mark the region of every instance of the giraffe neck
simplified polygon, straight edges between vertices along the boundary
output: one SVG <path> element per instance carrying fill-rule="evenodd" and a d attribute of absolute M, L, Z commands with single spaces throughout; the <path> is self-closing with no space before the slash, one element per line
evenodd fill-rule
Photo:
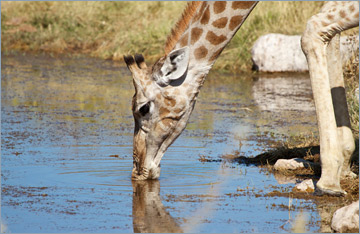
<path fill-rule="evenodd" d="M 188 21 L 188 26 L 178 38 L 173 49 L 177 49 L 188 46 L 190 50 L 189 70 L 200 69 L 204 76 L 208 73 L 214 63 L 224 48 L 230 41 L 257 3 L 258 2 L 239 2 L 235 1 L 231 2 L 224 1 L 216 2 L 212 1 L 210 2 L 203 2 L 197 5 L 196 11 L 193 12 L 193 16 Z"/>

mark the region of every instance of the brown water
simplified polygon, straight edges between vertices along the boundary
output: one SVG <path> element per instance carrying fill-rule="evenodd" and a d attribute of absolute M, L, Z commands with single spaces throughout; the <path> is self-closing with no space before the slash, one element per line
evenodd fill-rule
<path fill-rule="evenodd" d="M 228 75 L 214 72 L 210 73 L 201 92 L 187 128 L 166 153 L 162 161 L 162 173 L 158 181 L 131 182 L 133 120 L 130 106 L 133 89 L 130 74 L 121 63 L 85 58 L 54 58 L 46 56 L 22 55 L 2 55 L 1 72 L 1 211 L 2 229 L 11 232 L 225 232 L 290 232 L 297 214 L 304 212 L 308 219 L 306 225 L 308 231 L 319 231 L 321 218 L 313 201 L 280 197 L 266 197 L 275 188 L 285 191 L 291 190 L 292 184 L 279 185 L 273 175 L 257 167 L 240 165 L 220 160 L 222 155 L 238 151 L 245 156 L 254 156 L 269 149 L 272 140 L 283 140 L 283 136 L 306 134 L 317 131 L 309 78 L 305 75 L 268 78 L 248 75 Z M 212 162 L 201 162 L 200 158 L 212 159 Z"/>

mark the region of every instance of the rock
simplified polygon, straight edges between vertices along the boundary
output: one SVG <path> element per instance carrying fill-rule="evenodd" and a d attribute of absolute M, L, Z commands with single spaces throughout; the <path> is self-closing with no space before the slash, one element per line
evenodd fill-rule
<path fill-rule="evenodd" d="M 354 232 L 358 233 L 359 229 L 359 201 L 357 201 L 349 205 L 336 210 L 333 216 L 331 226 L 332 229 L 337 232 Z"/>
<path fill-rule="evenodd" d="M 295 175 L 285 175 L 281 173 L 275 172 L 274 173 L 274 178 L 276 179 L 277 183 L 282 184 L 295 184 L 297 183 L 297 179 Z"/>
<path fill-rule="evenodd" d="M 300 183 L 296 184 L 295 188 L 294 189 L 295 191 L 300 192 L 304 192 L 311 193 L 315 191 L 314 181 L 313 183 L 312 179 L 308 179 L 306 180 L 305 180 Z"/>
<path fill-rule="evenodd" d="M 307 168 L 312 167 L 314 163 L 308 161 L 300 158 L 295 158 L 291 159 L 278 159 L 274 165 L 274 169 L 279 171 L 284 170 L 293 170 Z"/>
<path fill-rule="evenodd" d="M 308 67 L 305 55 L 303 53 L 301 47 L 301 36 L 299 35 L 291 36 L 279 34 L 268 34 L 257 38 L 259 39 L 255 42 L 251 51 L 253 64 L 253 69 L 264 72 L 303 72 L 308 71 Z M 352 57 L 359 47 L 359 41 L 357 36 L 345 36 L 340 38 L 340 48 L 343 65 Z"/>

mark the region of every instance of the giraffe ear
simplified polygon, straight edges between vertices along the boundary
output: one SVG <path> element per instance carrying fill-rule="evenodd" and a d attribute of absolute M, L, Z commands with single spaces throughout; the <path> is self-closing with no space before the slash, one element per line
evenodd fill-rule
<path fill-rule="evenodd" d="M 183 48 L 171 51 L 167 56 L 162 66 L 159 71 L 155 74 L 153 76 L 157 84 L 161 86 L 167 86 L 172 80 L 176 80 L 183 77 L 185 75 L 186 75 L 187 70 L 189 61 L 189 47 L 183 47 Z"/>

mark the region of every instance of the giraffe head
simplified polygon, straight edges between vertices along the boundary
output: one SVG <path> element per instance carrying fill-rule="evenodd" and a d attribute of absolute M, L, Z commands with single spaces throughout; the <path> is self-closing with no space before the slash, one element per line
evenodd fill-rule
<path fill-rule="evenodd" d="M 185 91 L 192 87 L 184 81 L 188 75 L 189 53 L 188 47 L 184 47 L 173 51 L 161 58 L 150 69 L 146 65 L 142 55 L 128 56 L 124 56 L 125 61 L 132 74 L 135 91 L 132 101 L 132 108 L 135 124 L 133 143 L 133 161 L 132 180 L 157 179 L 160 174 L 160 161 L 165 151 L 181 133 L 185 127 L 193 108 L 188 108 L 191 104 L 191 92 Z"/>
<path fill-rule="evenodd" d="M 223 2 L 200 2 L 194 1 L 188 3 L 181 18 L 174 27 L 165 45 L 165 55 L 156 62 L 152 67 L 148 69 L 141 55 L 129 56 L 124 57 L 125 62 L 132 73 L 135 92 L 132 103 L 132 109 L 135 122 L 133 157 L 134 165 L 132 173 L 132 178 L 137 180 L 152 179 L 158 178 L 160 174 L 160 161 L 164 153 L 184 129 L 194 106 L 196 98 L 207 74 L 218 56 L 235 33 L 256 3 L 252 2 L 234 2 L 230 4 Z"/>

